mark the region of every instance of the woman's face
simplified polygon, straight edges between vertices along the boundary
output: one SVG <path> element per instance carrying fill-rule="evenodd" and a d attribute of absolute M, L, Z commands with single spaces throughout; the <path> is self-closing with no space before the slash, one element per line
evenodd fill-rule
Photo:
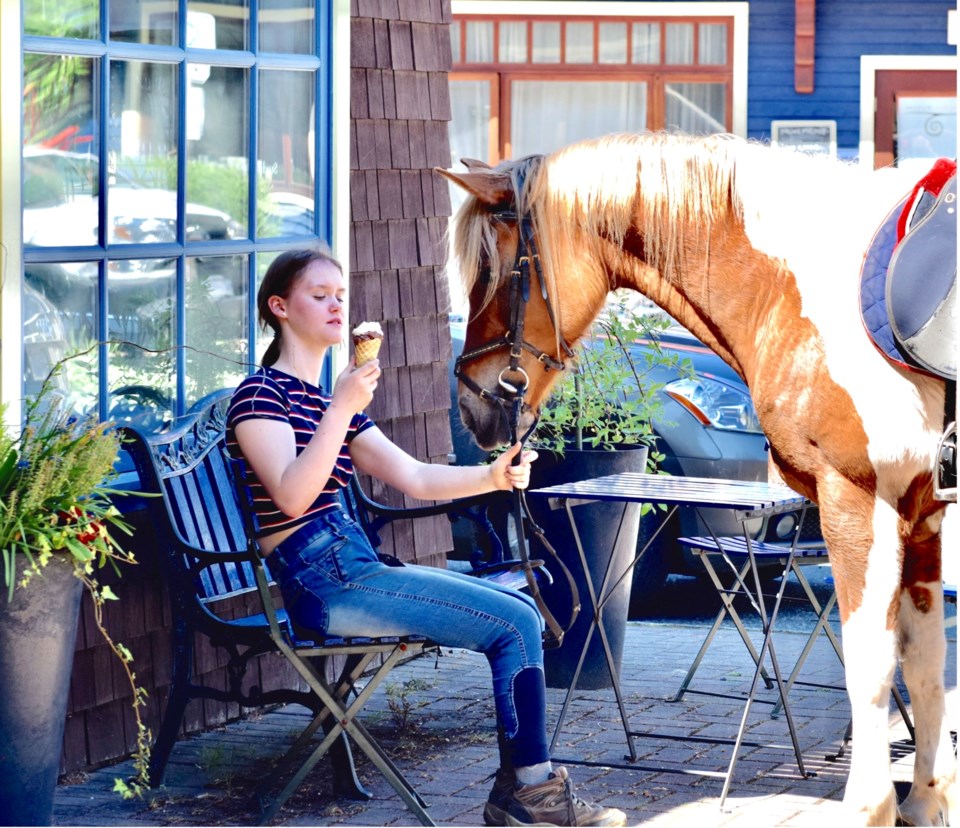
<path fill-rule="evenodd" d="M 315 260 L 307 266 L 296 281 L 287 297 L 272 296 L 270 300 L 273 313 L 286 323 L 285 328 L 298 339 L 323 348 L 341 343 L 343 338 L 345 289 L 343 276 L 338 268 L 328 261 Z"/>

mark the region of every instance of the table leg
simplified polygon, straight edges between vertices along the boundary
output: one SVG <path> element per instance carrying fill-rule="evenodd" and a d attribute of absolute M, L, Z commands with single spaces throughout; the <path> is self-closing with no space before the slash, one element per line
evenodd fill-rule
<path fill-rule="evenodd" d="M 844 661 L 840 644 L 832 628 L 829 624 L 829 616 L 835 606 L 837 598 L 835 589 L 831 594 L 825 605 L 821 606 L 806 577 L 802 571 L 802 566 L 794 565 L 793 571 L 806 597 L 817 616 L 817 621 L 811 633 L 786 682 L 786 693 L 790 692 L 821 631 L 825 632 L 842 666 Z M 782 704 L 778 701 L 770 713 L 775 719 L 779 714 Z"/>
<path fill-rule="evenodd" d="M 795 548 L 790 549 L 780 586 L 770 616 L 766 615 L 765 604 L 760 586 L 760 578 L 749 533 L 745 533 L 747 549 L 750 566 L 753 571 L 756 594 L 760 609 L 764 635 L 760 651 L 760 661 L 757 665 L 745 705 L 720 800 L 721 809 L 728 794 L 751 707 L 756 693 L 764 655 L 769 652 L 780 698 L 786 718 L 801 777 L 807 778 L 811 775 L 806 772 L 793 718 L 786 696 L 785 687 L 772 639 L 772 633 L 786 587 L 787 576 L 793 564 Z"/>

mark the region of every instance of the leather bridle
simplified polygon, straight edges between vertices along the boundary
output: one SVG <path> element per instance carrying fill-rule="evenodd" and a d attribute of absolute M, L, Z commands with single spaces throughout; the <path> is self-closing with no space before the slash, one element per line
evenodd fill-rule
<path fill-rule="evenodd" d="M 515 209 L 503 209 L 492 214 L 496 220 L 518 222 L 519 237 L 516 258 L 509 277 L 509 325 L 505 334 L 464 353 L 456 360 L 454 372 L 457 379 L 484 401 L 495 406 L 506 419 L 510 436 L 510 445 L 521 442 L 521 451 L 513 460 L 514 465 L 519 464 L 523 446 L 537 425 L 538 416 L 524 434 L 520 435 L 520 423 L 524 406 L 523 399 L 529 384 L 529 376 L 519 363 L 524 351 L 533 355 L 545 370 L 565 371 L 567 366 L 563 360 L 539 349 L 524 338 L 526 310 L 530 297 L 531 264 L 535 270 L 544 302 L 562 352 L 568 357 L 573 357 L 573 351 L 561 334 L 543 275 L 535 242 L 532 218 L 528 213 L 519 217 Z M 573 625 L 580 611 L 579 591 L 570 570 L 560 559 L 541 528 L 533 519 L 523 489 L 513 488 L 513 513 L 522 568 L 531 594 L 546 624 L 543 640 L 544 649 L 559 648 L 565 634 Z M 528 551 L 525 526 L 551 554 L 564 573 L 571 592 L 571 614 L 566 626 L 560 625 L 542 598 Z M 508 363 L 498 376 L 498 388 L 494 390 L 485 389 L 462 371 L 466 363 L 504 348 L 508 349 Z M 516 186 L 517 194 L 522 190 L 522 178 Z"/>
<path fill-rule="evenodd" d="M 454 373 L 458 380 L 485 402 L 496 405 L 507 420 L 511 435 L 511 444 L 517 440 L 524 395 L 529 384 L 529 376 L 520 364 L 523 351 L 530 353 L 548 370 L 564 371 L 567 365 L 560 359 L 543 351 L 524 338 L 526 310 L 530 297 L 530 264 L 535 268 L 541 291 L 553 328 L 557 331 L 560 348 L 567 357 L 573 357 L 573 351 L 559 333 L 556 317 L 542 272 L 534 238 L 532 218 L 528 215 L 519 218 L 514 210 L 502 210 L 493 214 L 495 219 L 503 221 L 517 221 L 520 235 L 515 263 L 509 276 L 509 300 L 510 318 L 506 333 L 462 354 L 455 361 Z M 498 375 L 498 388 L 493 390 L 482 387 L 463 371 L 463 366 L 469 362 L 503 348 L 508 349 L 508 365 Z M 526 440 L 536 424 L 536 420 L 522 439 Z"/>

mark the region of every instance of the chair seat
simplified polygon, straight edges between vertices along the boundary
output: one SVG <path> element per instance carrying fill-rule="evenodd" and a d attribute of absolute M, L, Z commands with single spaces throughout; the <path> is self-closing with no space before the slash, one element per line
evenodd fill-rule
<path fill-rule="evenodd" d="M 374 649 L 381 647 L 385 649 L 391 649 L 399 644 L 429 644 L 427 637 L 420 635 L 372 637 L 364 636 L 343 637 L 320 635 L 309 637 L 310 632 L 299 628 L 292 642 L 297 649 L 321 650 L 326 651 L 347 650 L 351 648 Z"/>
<path fill-rule="evenodd" d="M 679 543 L 690 548 L 695 552 L 701 550 L 710 553 L 717 553 L 721 550 L 732 558 L 743 558 L 749 555 L 746 540 L 743 536 L 725 536 L 715 539 L 709 536 L 679 537 Z M 782 545 L 768 542 L 752 541 L 750 545 L 756 558 L 786 558 L 790 551 L 789 543 Z M 808 563 L 811 559 L 828 561 L 828 554 L 826 548 L 819 546 L 798 546 L 794 551 L 794 558 L 796 563 Z M 717 540 L 721 544 L 719 549 Z"/>

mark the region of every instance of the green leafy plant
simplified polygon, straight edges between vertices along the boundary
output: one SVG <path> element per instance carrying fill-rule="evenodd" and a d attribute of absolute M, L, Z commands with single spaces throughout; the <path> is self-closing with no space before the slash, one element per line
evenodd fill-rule
<path fill-rule="evenodd" d="M 132 653 L 121 643 L 113 640 L 104 624 L 105 602 L 118 599 L 108 584 L 101 584 L 96 572 L 108 565 L 118 570 L 118 563 L 135 564 L 134 556 L 121 548 L 113 533 L 131 533 L 111 499 L 122 493 L 109 486 L 115 475 L 114 468 L 121 442 L 111 424 L 74 416 L 61 389 L 55 384 L 62 362 L 45 379 L 38 394 L 26 404 L 22 428 L 14 434 L 6 424 L 7 408 L 0 408 L 4 423 L 0 433 L 0 547 L 3 557 L 4 582 L 9 602 L 17 589 L 29 589 L 56 555 L 72 563 L 74 575 L 83 583 L 92 600 L 94 621 L 107 644 L 121 662 L 133 693 L 133 705 L 138 733 L 134 763 L 138 776 L 130 783 L 117 779 L 115 789 L 125 797 L 137 796 L 146 788 L 151 736 L 140 717 L 147 693 L 136 684 Z"/>
<path fill-rule="evenodd" d="M 622 296 L 599 318 L 591 331 L 589 347 L 582 347 L 578 355 L 576 369 L 563 378 L 544 407 L 533 440 L 535 447 L 562 454 L 568 448 L 614 449 L 624 445 L 646 445 L 650 447 L 651 464 L 656 464 L 655 438 L 652 423 L 662 415 L 663 408 L 657 393 L 665 384 L 650 377 L 656 369 L 667 368 L 688 376 L 693 373 L 689 360 L 660 349 L 658 338 L 671 324 L 669 319 L 659 313 L 639 311 L 629 306 Z M 639 341 L 649 343 L 650 348 L 632 351 L 629 345 Z"/>

